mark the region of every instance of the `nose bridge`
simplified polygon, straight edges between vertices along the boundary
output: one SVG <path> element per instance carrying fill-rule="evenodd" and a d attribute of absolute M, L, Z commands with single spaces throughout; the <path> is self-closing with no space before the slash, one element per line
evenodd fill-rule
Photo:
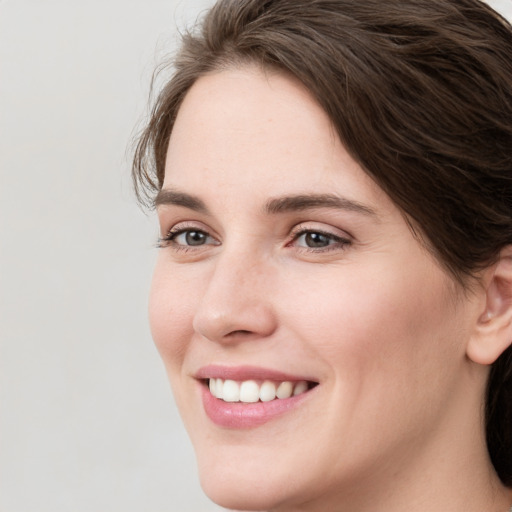
<path fill-rule="evenodd" d="M 212 262 L 212 268 L 205 284 L 204 292 L 194 316 L 194 330 L 212 341 L 224 342 L 235 338 L 239 335 L 261 337 L 267 336 L 272 333 L 275 328 L 275 319 L 271 304 L 271 300 L 268 284 L 271 280 L 272 267 L 262 255 L 253 250 L 232 248 L 227 247 L 218 253 Z"/>

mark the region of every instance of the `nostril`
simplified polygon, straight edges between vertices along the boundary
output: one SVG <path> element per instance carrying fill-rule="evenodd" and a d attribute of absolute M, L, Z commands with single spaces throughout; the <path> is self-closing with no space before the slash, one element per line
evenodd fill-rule
<path fill-rule="evenodd" d="M 225 335 L 228 337 L 233 337 L 239 335 L 245 336 L 248 335 L 252 334 L 251 331 L 247 330 L 235 330 Z"/>

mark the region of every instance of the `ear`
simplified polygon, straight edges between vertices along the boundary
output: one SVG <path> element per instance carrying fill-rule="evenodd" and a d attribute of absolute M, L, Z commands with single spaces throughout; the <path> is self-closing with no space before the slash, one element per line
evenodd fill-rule
<path fill-rule="evenodd" d="M 512 245 L 502 250 L 499 261 L 487 269 L 484 273 L 483 283 L 485 295 L 485 309 L 481 313 L 467 347 L 467 355 L 472 361 L 484 365 L 491 365 L 512 343 Z"/>

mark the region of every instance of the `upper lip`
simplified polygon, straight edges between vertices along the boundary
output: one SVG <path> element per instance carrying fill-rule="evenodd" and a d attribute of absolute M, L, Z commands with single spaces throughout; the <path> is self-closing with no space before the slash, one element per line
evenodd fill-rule
<path fill-rule="evenodd" d="M 295 375 L 280 371 L 261 367 L 249 366 L 236 366 L 208 365 L 200 368 L 194 376 L 198 379 L 219 378 L 225 380 L 229 379 L 237 381 L 254 380 L 289 381 L 302 381 L 319 382 L 307 376 Z"/>

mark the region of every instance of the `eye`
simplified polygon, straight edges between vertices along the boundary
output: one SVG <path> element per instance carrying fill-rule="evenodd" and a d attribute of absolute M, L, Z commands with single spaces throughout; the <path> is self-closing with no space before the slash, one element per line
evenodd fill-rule
<path fill-rule="evenodd" d="M 195 230 L 187 230 L 176 234 L 172 236 L 171 240 L 180 245 L 197 246 L 203 245 L 207 243 L 209 235 L 203 231 Z"/>
<path fill-rule="evenodd" d="M 172 229 L 167 236 L 159 240 L 158 246 L 161 247 L 173 246 L 178 249 L 186 249 L 195 247 L 199 247 L 207 245 L 218 245 L 218 242 L 208 232 L 195 228 L 179 228 L 175 229 Z"/>
<path fill-rule="evenodd" d="M 294 238 L 291 244 L 297 247 L 317 251 L 336 249 L 341 249 L 352 243 L 348 238 L 346 238 L 321 230 L 307 229 L 302 229 L 294 234 Z"/>
<path fill-rule="evenodd" d="M 299 239 L 304 245 L 310 248 L 321 248 L 329 246 L 334 241 L 332 237 L 322 233 L 312 232 L 307 232 L 302 235 Z"/>

